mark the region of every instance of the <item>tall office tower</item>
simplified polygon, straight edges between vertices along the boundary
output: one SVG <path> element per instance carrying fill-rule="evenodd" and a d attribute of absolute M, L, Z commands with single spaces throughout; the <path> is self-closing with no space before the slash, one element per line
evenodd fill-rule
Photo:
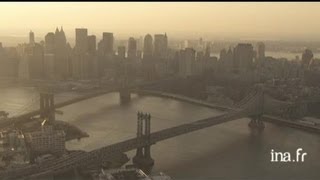
<path fill-rule="evenodd" d="M 219 61 L 223 63 L 224 64 L 226 62 L 227 52 L 225 49 L 222 49 L 220 52 L 220 56 Z"/>
<path fill-rule="evenodd" d="M 314 55 L 313 54 L 311 50 L 309 49 L 305 49 L 305 50 L 302 55 L 302 60 L 301 62 L 303 66 L 308 67 L 310 63 L 311 62 Z"/>
<path fill-rule="evenodd" d="M 55 37 L 55 45 L 56 47 L 54 48 L 65 48 L 64 46 L 67 44 L 66 37 L 63 29 L 62 26 L 59 32 L 58 28 L 56 28 Z"/>
<path fill-rule="evenodd" d="M 86 60 L 86 63 L 87 67 L 85 67 L 87 72 L 87 76 L 90 78 L 97 77 L 98 75 L 98 63 L 96 53 L 96 37 L 95 35 L 92 35 L 88 36 L 88 52 Z"/>
<path fill-rule="evenodd" d="M 92 35 L 88 36 L 88 52 L 92 54 L 94 54 L 96 51 L 96 36 L 95 35 Z"/>
<path fill-rule="evenodd" d="M 253 47 L 251 44 L 239 43 L 234 49 L 234 68 L 237 70 L 244 71 L 248 71 L 252 69 L 253 65 L 253 56 L 254 54 Z"/>
<path fill-rule="evenodd" d="M 118 56 L 120 59 L 124 59 L 125 58 L 126 50 L 125 46 L 118 46 Z"/>
<path fill-rule="evenodd" d="M 136 40 L 132 37 L 130 37 L 128 41 L 128 53 L 127 51 L 128 55 L 128 59 L 136 59 L 137 53 L 137 44 Z"/>
<path fill-rule="evenodd" d="M 114 43 L 114 38 L 113 33 L 107 32 L 103 32 L 102 37 L 98 44 L 98 56 L 99 72 L 99 76 L 101 76 L 105 75 L 106 72 L 111 70 L 112 72 L 112 69 L 109 69 L 113 66 L 114 58 L 114 53 L 113 49 Z"/>
<path fill-rule="evenodd" d="M 35 39 L 34 32 L 30 31 L 29 34 L 29 43 L 30 45 L 34 45 L 35 43 Z"/>
<path fill-rule="evenodd" d="M 143 36 L 139 36 L 141 37 L 137 40 L 137 50 L 142 52 L 144 47 L 144 40 Z"/>
<path fill-rule="evenodd" d="M 103 32 L 103 37 L 101 41 L 100 40 L 100 45 L 99 49 L 102 54 L 113 54 L 114 38 L 113 33 L 107 32 Z"/>
<path fill-rule="evenodd" d="M 153 49 L 153 40 L 151 35 L 149 34 L 147 34 L 144 39 L 143 57 L 145 59 L 150 59 L 152 57 Z"/>
<path fill-rule="evenodd" d="M 76 41 L 74 50 L 74 54 L 72 62 L 72 76 L 77 79 L 84 79 L 89 77 L 89 73 L 88 52 L 88 30 L 85 28 L 77 28 L 75 29 Z"/>
<path fill-rule="evenodd" d="M 181 77 L 185 77 L 192 76 L 194 73 L 195 56 L 195 50 L 192 48 L 186 48 L 185 50 L 181 50 L 179 54 L 179 74 Z"/>
<path fill-rule="evenodd" d="M 225 72 L 226 69 L 228 69 L 227 62 L 227 53 L 226 49 L 223 48 L 220 52 L 219 60 L 218 63 L 219 67 L 218 70 L 221 71 Z"/>
<path fill-rule="evenodd" d="M 76 36 L 75 49 L 77 53 L 85 54 L 88 50 L 88 30 L 85 28 L 76 28 L 75 30 Z"/>
<path fill-rule="evenodd" d="M 143 77 L 146 79 L 150 80 L 154 78 L 155 72 L 153 57 L 153 40 L 151 35 L 149 34 L 147 34 L 144 38 L 143 56 L 142 63 L 142 69 Z"/>
<path fill-rule="evenodd" d="M 60 32 L 58 28 L 56 28 L 54 42 L 54 49 L 55 57 L 54 68 L 55 76 L 59 79 L 64 79 L 68 77 L 69 75 L 69 54 L 67 46 L 66 37 L 63 29 L 61 26 Z"/>
<path fill-rule="evenodd" d="M 40 44 L 36 43 L 34 45 L 30 47 L 28 55 L 29 65 L 29 69 L 30 77 L 35 79 L 39 79 L 43 78 L 44 68 L 44 52 L 43 48 Z"/>
<path fill-rule="evenodd" d="M 204 56 L 207 58 L 209 58 L 211 53 L 211 43 L 207 43 L 206 45 L 205 54 Z"/>
<path fill-rule="evenodd" d="M 45 53 L 54 53 L 55 45 L 55 34 L 52 32 L 50 32 L 46 34 L 45 39 Z"/>
<path fill-rule="evenodd" d="M 165 59 L 167 54 L 168 42 L 167 35 L 165 34 L 155 34 L 154 37 L 154 55 L 156 58 Z"/>
<path fill-rule="evenodd" d="M 204 47 L 205 43 L 202 37 L 198 40 L 198 43 L 196 45 L 196 51 L 204 51 L 205 45 Z"/>
<path fill-rule="evenodd" d="M 257 45 L 257 58 L 259 61 L 263 61 L 263 60 L 265 57 L 265 44 L 262 42 L 258 42 Z"/>
<path fill-rule="evenodd" d="M 234 57 L 233 53 L 231 49 L 231 47 L 229 47 L 229 48 L 226 55 L 226 63 L 225 63 L 227 68 L 230 69 L 233 67 L 234 61 Z"/>

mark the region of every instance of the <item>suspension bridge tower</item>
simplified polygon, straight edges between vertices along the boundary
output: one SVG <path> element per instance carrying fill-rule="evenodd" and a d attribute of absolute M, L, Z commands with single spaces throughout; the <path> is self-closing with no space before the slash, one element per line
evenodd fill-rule
<path fill-rule="evenodd" d="M 150 173 L 152 168 L 154 164 L 154 160 L 152 159 L 150 151 L 151 151 L 150 133 L 151 131 L 151 115 L 146 113 L 138 112 L 137 117 L 137 137 L 139 141 L 146 141 L 147 145 L 146 146 L 137 148 L 136 154 L 134 158 L 132 160 L 135 165 L 142 170 L 147 173 Z"/>
<path fill-rule="evenodd" d="M 41 87 L 40 89 L 39 87 L 40 101 L 40 118 L 46 119 L 49 121 L 55 121 L 55 115 L 54 98 L 54 92 L 53 88 L 47 87 Z"/>
<path fill-rule="evenodd" d="M 253 112 L 251 116 L 251 120 L 248 125 L 249 125 L 250 129 L 251 128 L 262 130 L 266 127 L 261 119 L 261 118 L 264 112 L 264 98 L 265 98 L 263 85 L 259 85 L 255 87 L 257 92 L 255 98 L 256 96 L 255 103 L 253 103 L 253 108 L 252 112 Z"/>

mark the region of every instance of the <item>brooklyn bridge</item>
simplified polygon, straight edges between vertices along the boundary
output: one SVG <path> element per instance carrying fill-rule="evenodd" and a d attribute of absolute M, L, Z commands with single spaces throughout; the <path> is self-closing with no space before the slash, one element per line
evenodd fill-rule
<path fill-rule="evenodd" d="M 32 117 L 39 116 L 52 121 L 56 120 L 54 116 L 56 109 L 81 101 L 102 95 L 108 93 L 118 91 L 120 96 L 120 101 L 125 103 L 130 101 L 132 92 L 144 94 L 149 94 L 171 98 L 196 104 L 200 106 L 204 106 L 216 109 L 224 110 L 224 114 L 199 120 L 154 132 L 151 132 L 152 115 L 147 113 L 141 112 L 137 112 L 137 136 L 133 138 L 104 147 L 87 152 L 74 152 L 41 165 L 35 164 L 21 168 L 10 169 L 0 172 L 0 179 L 27 179 L 40 178 L 45 176 L 54 175 L 81 167 L 85 167 L 89 164 L 97 164 L 102 163 L 107 159 L 117 153 L 130 151 L 136 149 L 136 154 L 133 158 L 133 163 L 142 168 L 152 167 L 155 162 L 151 156 L 151 146 L 161 141 L 212 126 L 247 117 L 251 119 L 249 126 L 256 129 L 261 130 L 265 127 L 263 121 L 267 121 L 305 130 L 312 131 L 319 133 L 320 128 L 315 126 L 301 124 L 275 116 L 274 111 L 289 109 L 295 107 L 294 103 L 276 100 L 267 94 L 263 84 L 258 84 L 254 86 L 249 94 L 239 102 L 231 106 L 225 106 L 196 99 L 166 92 L 151 90 L 145 87 L 162 82 L 158 82 L 124 83 L 107 88 L 82 96 L 67 101 L 56 103 L 54 101 L 54 93 L 46 91 L 40 92 L 40 106 L 39 110 L 32 111 L 0 122 L 0 127 L 3 128 L 16 124 L 32 121 Z"/>

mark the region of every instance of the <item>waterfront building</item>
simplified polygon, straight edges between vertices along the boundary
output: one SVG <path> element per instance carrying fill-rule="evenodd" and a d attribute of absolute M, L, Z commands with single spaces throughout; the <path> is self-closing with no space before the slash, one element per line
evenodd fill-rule
<path fill-rule="evenodd" d="M 65 135 L 64 131 L 60 130 L 54 130 L 52 125 L 48 125 L 46 121 L 46 120 L 43 121 L 41 125 L 41 130 L 28 133 L 25 134 L 26 139 L 27 143 L 30 147 L 32 154 L 36 155 L 47 154 L 61 155 L 65 153 Z"/>

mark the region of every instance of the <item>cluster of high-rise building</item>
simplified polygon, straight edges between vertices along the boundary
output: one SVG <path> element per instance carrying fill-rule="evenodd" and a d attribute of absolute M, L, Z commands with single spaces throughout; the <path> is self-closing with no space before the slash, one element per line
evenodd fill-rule
<path fill-rule="evenodd" d="M 252 71 L 255 67 L 257 65 L 261 65 L 265 59 L 265 45 L 261 42 L 260 41 L 257 45 L 256 51 L 252 44 L 244 43 L 239 43 L 236 47 L 232 49 L 230 46 L 228 50 L 222 49 L 220 52 L 220 60 L 219 58 L 220 64 L 221 64 L 223 69 L 229 72 L 234 72 L 238 73 Z"/>
<path fill-rule="evenodd" d="M 140 42 L 144 40 L 129 37 L 126 46 L 120 45 L 115 49 L 115 40 L 112 32 L 102 32 L 102 38 L 98 43 L 95 35 L 88 35 L 88 29 L 84 28 L 75 28 L 75 45 L 73 49 L 67 41 L 63 28 L 56 28 L 56 31 L 47 33 L 43 41 L 39 43 L 35 42 L 35 34 L 31 31 L 29 34 L 29 42 L 24 44 L 20 44 L 17 49 L 19 59 L 17 76 L 22 79 L 50 79 L 54 80 L 77 79 L 108 78 L 113 78 L 117 75 L 125 70 L 129 73 L 136 75 L 143 75 L 147 77 L 156 76 L 156 73 L 163 75 L 167 73 L 168 47 L 168 39 L 166 34 L 156 34 L 153 39 L 149 33 L 144 39 L 145 44 Z"/>
<path fill-rule="evenodd" d="M 75 46 L 71 47 L 67 40 L 66 36 L 62 27 L 56 28 L 55 32 L 50 32 L 45 35 L 44 41 L 36 42 L 34 32 L 30 31 L 29 36 L 29 42 L 19 45 L 15 48 L 3 48 L 0 42 L 0 63 L 2 64 L 0 74 L 2 76 L 18 77 L 21 79 L 40 79 L 61 80 L 72 79 L 76 80 L 83 79 L 115 79 L 126 74 L 129 78 L 136 77 L 141 77 L 147 79 L 173 75 L 184 77 L 199 75 L 209 72 L 216 77 L 221 78 L 233 77 L 237 76 L 243 79 L 256 79 L 278 77 L 284 76 L 289 77 L 301 76 L 301 66 L 312 69 L 312 64 L 318 64 L 314 61 L 312 52 L 308 49 L 303 53 L 301 62 L 289 61 L 285 59 L 276 59 L 265 55 L 265 43 L 259 42 L 255 47 L 251 44 L 247 43 L 240 43 L 233 47 L 225 48 L 220 51 L 220 58 L 211 55 L 212 43 L 205 41 L 201 38 L 195 41 L 184 41 L 183 47 L 181 46 L 177 47 L 169 46 L 167 34 L 146 35 L 138 38 L 130 37 L 125 41 L 116 41 L 113 32 L 102 32 L 102 38 L 99 42 L 95 35 L 88 34 L 88 29 L 84 28 L 75 28 Z"/>

